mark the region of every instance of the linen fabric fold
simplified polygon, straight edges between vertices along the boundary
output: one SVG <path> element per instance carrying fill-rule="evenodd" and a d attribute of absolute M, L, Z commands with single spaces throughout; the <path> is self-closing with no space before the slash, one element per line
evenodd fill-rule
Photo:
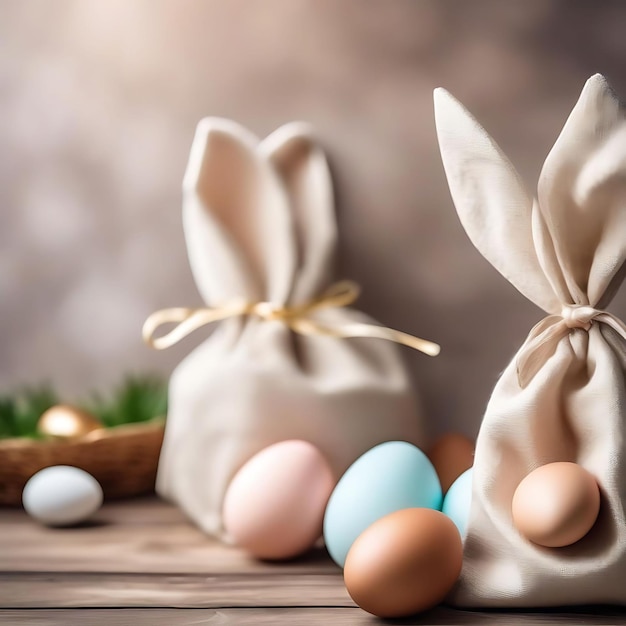
<path fill-rule="evenodd" d="M 453 604 L 471 607 L 538 607 L 597 603 L 626 604 L 626 340 L 626 326 L 614 315 L 604 310 L 623 280 L 626 255 L 626 122 L 624 110 L 601 75 L 590 77 L 541 171 L 536 200 L 526 192 L 517 173 L 495 142 L 454 98 L 442 89 L 435 92 L 435 116 L 440 149 L 454 204 L 469 238 L 488 261 L 523 294 L 549 314 L 532 329 L 525 343 L 501 376 L 488 403 L 477 441 L 473 479 L 473 494 L 462 575 L 449 599 Z M 576 462 L 596 476 L 602 495 L 600 516 L 588 536 L 565 548 L 544 548 L 528 542 L 514 527 L 511 512 L 512 497 L 520 481 L 536 467 L 556 461 Z"/>
<path fill-rule="evenodd" d="M 315 444 L 329 460 L 337 478 L 364 452 L 385 440 L 404 440 L 420 445 L 422 438 L 422 423 L 417 401 L 396 345 L 379 339 L 340 338 L 360 331 L 383 335 L 385 329 L 373 325 L 370 318 L 348 306 L 325 306 L 333 301 L 333 264 L 337 238 L 331 178 L 324 154 L 305 123 L 293 123 L 282 127 L 262 141 L 240 125 L 228 120 L 207 117 L 198 126 L 183 184 L 183 223 L 191 268 L 207 309 L 170 309 L 165 318 L 151 319 L 148 335 L 163 321 L 180 322 L 179 336 L 215 319 L 222 319 L 213 333 L 178 365 L 171 378 L 168 415 L 157 479 L 157 492 L 175 503 L 207 533 L 226 539 L 222 522 L 222 500 L 235 472 L 258 451 L 281 440 L 302 439 Z M 335 288 L 352 299 L 352 284 L 338 283 Z M 163 347 L 180 338 L 176 334 L 163 342 Z"/>

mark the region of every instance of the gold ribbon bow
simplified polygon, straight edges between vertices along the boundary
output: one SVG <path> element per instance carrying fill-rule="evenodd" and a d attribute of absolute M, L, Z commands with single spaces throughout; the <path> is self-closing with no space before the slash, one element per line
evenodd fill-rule
<path fill-rule="evenodd" d="M 336 325 L 317 321 L 310 318 L 310 314 L 321 309 L 346 307 L 355 302 L 361 292 L 359 286 L 351 281 L 341 281 L 334 284 L 319 297 L 299 306 L 286 306 L 265 302 L 250 303 L 244 300 L 234 300 L 219 306 L 204 308 L 174 308 L 159 310 L 148 317 L 143 327 L 143 340 L 152 347 L 159 350 L 170 347 L 197 329 L 208 324 L 229 318 L 243 316 L 255 316 L 266 321 L 281 321 L 293 331 L 302 335 L 322 335 L 339 338 L 367 337 L 384 339 L 410 347 L 431 356 L 436 356 L 440 351 L 440 345 L 387 327 L 361 323 L 349 323 Z M 155 338 L 154 333 L 162 324 L 175 323 L 176 327 L 165 335 Z"/>
<path fill-rule="evenodd" d="M 549 315 L 532 328 L 527 339 L 521 349 L 517 359 L 517 368 L 518 382 L 522 388 L 526 387 L 546 362 L 555 352 L 558 342 L 568 334 L 573 329 L 582 329 L 588 332 L 593 323 L 603 323 L 614 329 L 620 336 L 626 340 L 626 325 L 613 315 L 605 311 L 598 310 L 588 305 L 565 305 L 560 315 Z"/>

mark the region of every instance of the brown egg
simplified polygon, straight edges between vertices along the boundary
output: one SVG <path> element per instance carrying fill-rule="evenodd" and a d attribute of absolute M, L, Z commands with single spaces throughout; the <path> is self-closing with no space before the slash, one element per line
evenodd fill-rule
<path fill-rule="evenodd" d="M 475 445 L 470 439 L 460 434 L 450 433 L 443 436 L 436 441 L 432 447 L 428 450 L 427 454 L 437 473 L 444 493 L 446 492 L 457 478 L 468 469 L 473 466 Z"/>
<path fill-rule="evenodd" d="M 39 433 L 49 437 L 57 439 L 70 440 L 79 438 L 96 429 L 102 428 L 102 424 L 94 417 L 90 414 L 75 407 L 67 405 L 59 405 L 52 407 L 42 414 L 37 424 L 37 429 Z"/>
<path fill-rule="evenodd" d="M 347 555 L 344 570 L 344 580 L 350 596 L 362 609 L 380 617 L 386 618 L 407 616 L 432 608 L 443 600 L 457 580 L 461 570 L 463 551 L 461 537 L 454 523 L 441 512 L 423 508 L 411 508 L 392 513 L 378 520 L 357 538 Z"/>
<path fill-rule="evenodd" d="M 522 535 L 534 543 L 547 547 L 562 547 L 575 543 L 586 535 L 593 526 L 598 516 L 600 507 L 600 493 L 598 485 L 593 475 L 579 465 L 569 462 L 556 462 L 539 467 L 525 477 L 515 491 L 512 503 L 512 513 L 514 525 Z"/>

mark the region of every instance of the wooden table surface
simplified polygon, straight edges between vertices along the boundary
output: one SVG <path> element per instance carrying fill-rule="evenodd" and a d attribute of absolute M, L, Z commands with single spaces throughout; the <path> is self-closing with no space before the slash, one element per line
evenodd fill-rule
<path fill-rule="evenodd" d="M 424 615 L 404 620 L 382 621 L 358 609 L 345 591 L 340 572 L 322 549 L 296 561 L 276 564 L 253 561 L 239 551 L 213 542 L 188 523 L 175 508 L 152 497 L 105 505 L 91 523 L 73 529 L 52 529 L 39 526 L 19 510 L 0 509 L 0 624 L 8 626 L 30 624 L 39 626 L 60 625 L 196 626 L 206 624 L 331 625 L 421 624 L 446 625 L 475 624 L 514 625 L 567 623 L 572 624 L 626 624 L 626 613 L 615 609 L 590 609 L 571 612 L 534 613 L 470 612 L 440 607 Z"/>

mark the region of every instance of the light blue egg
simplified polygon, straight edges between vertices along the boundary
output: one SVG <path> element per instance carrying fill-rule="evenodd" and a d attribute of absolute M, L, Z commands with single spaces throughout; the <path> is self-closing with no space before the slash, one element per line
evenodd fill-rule
<path fill-rule="evenodd" d="M 472 497 L 472 482 L 473 470 L 471 468 L 462 473 L 451 486 L 446 494 L 443 504 L 442 512 L 452 519 L 463 538 L 466 534 Z"/>
<path fill-rule="evenodd" d="M 324 537 L 327 548 L 334 561 L 343 568 L 348 551 L 358 536 L 374 522 L 390 513 L 407 508 L 420 507 L 440 510 L 442 502 L 442 491 L 435 469 L 425 454 L 412 444 L 400 441 L 382 443 L 368 451 L 353 463 L 339 481 L 328 502 L 324 520 Z"/>

